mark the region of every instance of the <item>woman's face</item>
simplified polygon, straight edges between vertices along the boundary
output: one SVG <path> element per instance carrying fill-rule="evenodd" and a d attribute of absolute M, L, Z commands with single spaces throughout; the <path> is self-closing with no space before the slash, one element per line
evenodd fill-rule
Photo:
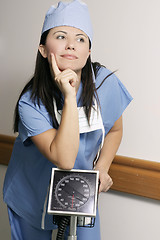
<path fill-rule="evenodd" d="M 89 40 L 87 35 L 82 31 L 76 28 L 67 26 L 59 26 L 61 27 L 56 27 L 50 30 L 47 36 L 45 46 L 41 45 L 40 45 L 39 49 L 43 57 L 48 58 L 49 63 L 50 61 L 50 55 L 52 52 L 55 56 L 57 64 L 60 70 L 62 71 L 68 68 L 76 72 L 81 72 L 81 70 L 85 65 L 88 58 L 90 54 L 89 44 Z"/>

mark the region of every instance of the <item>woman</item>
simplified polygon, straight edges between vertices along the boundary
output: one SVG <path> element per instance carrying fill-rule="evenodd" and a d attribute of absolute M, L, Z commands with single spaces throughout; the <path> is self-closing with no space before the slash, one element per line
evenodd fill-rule
<path fill-rule="evenodd" d="M 46 205 L 47 195 L 51 172 L 51 167 L 57 167 L 63 169 L 92 169 L 94 164 L 95 170 L 99 170 L 100 182 L 99 192 L 105 192 L 112 186 L 112 180 L 108 173 L 109 168 L 120 144 L 122 135 L 122 113 L 130 102 L 132 98 L 123 85 L 114 74 L 110 73 L 106 68 L 97 63 L 92 63 L 90 58 L 92 41 L 92 28 L 87 7 L 84 3 L 75 0 L 70 3 L 66 3 L 60 2 L 56 8 L 52 6 L 47 13 L 45 19 L 38 51 L 35 72 L 33 77 L 23 90 L 19 98 L 15 111 L 14 131 L 20 133 L 16 139 L 12 155 L 6 175 L 4 186 L 4 200 L 8 206 L 12 239 L 42 240 L 51 239 L 52 230 L 56 228 L 52 221 L 52 217 L 47 214 L 46 209 Z M 97 211 L 96 223 L 94 228 L 77 228 L 78 239 L 85 239 L 100 240 L 100 235 L 99 216 Z"/>

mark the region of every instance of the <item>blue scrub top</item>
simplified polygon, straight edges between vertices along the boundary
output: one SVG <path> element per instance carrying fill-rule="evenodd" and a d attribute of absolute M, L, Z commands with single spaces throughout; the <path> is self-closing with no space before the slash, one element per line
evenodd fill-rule
<path fill-rule="evenodd" d="M 52 216 L 47 214 L 43 215 L 44 209 L 44 205 L 50 183 L 51 169 L 55 166 L 42 155 L 30 139 L 31 136 L 37 135 L 52 128 L 53 128 L 51 118 L 43 104 L 38 105 L 33 103 L 30 98 L 30 91 L 27 91 L 21 98 L 19 102 L 19 113 L 20 117 L 19 124 L 19 136 L 16 138 L 12 154 L 6 174 L 3 191 L 4 195 L 4 200 L 9 207 L 19 215 L 35 227 L 40 228 L 42 227 L 42 218 L 44 221 L 44 229 L 53 229 L 57 227 L 52 222 Z M 128 92 L 125 87 L 116 76 L 117 75 L 113 74 L 107 78 L 101 87 L 97 91 L 101 107 L 101 114 L 105 130 L 105 135 L 106 135 L 131 101 L 132 97 Z M 94 131 L 80 134 L 80 142 L 78 154 L 74 166 L 75 169 L 93 169 L 93 161 L 97 153 L 102 137 L 102 130 L 96 130 Z M 96 78 L 96 87 L 98 87 L 106 76 L 110 74 L 110 71 L 103 67 L 101 67 Z M 82 85 L 80 85 L 77 95 L 77 103 L 82 90 Z"/>

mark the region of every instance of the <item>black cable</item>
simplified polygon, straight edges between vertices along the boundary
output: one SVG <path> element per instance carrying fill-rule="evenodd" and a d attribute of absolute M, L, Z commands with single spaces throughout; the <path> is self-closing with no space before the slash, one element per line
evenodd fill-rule
<path fill-rule="evenodd" d="M 56 240 L 63 240 L 64 239 L 64 235 L 67 225 L 69 224 L 70 218 L 66 216 L 62 216 L 64 217 L 61 217 L 58 223 L 58 230 Z"/>

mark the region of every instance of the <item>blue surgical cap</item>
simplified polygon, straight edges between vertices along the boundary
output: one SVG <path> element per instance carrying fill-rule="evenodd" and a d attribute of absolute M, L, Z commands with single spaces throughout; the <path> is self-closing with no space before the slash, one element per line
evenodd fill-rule
<path fill-rule="evenodd" d="M 91 21 L 87 5 L 84 3 L 78 0 L 73 0 L 73 1 L 69 3 L 63 2 L 59 2 L 56 8 L 52 5 L 46 14 L 42 30 L 42 34 L 46 31 L 52 28 L 60 26 L 69 26 L 77 28 L 83 31 L 89 38 L 92 44 L 93 34 L 93 33 Z"/>

